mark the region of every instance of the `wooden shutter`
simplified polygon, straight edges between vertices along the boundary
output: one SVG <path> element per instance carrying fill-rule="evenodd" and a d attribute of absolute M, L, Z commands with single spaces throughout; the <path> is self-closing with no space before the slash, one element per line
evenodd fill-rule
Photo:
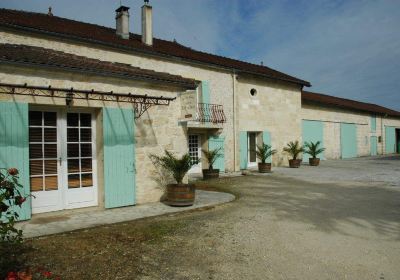
<path fill-rule="evenodd" d="M 247 169 L 248 163 L 248 141 L 247 132 L 245 131 L 241 131 L 239 137 L 239 153 L 240 165 L 240 169 Z"/>
<path fill-rule="evenodd" d="M 24 103 L 6 102 L 0 102 L 0 167 L 5 168 L 16 167 L 19 171 L 19 182 L 24 188 L 20 190 L 23 195 L 30 195 L 29 166 L 29 145 L 28 104 Z M 15 207 L 19 215 L 19 220 L 26 220 L 31 218 L 31 200 L 29 197 L 26 202 L 21 207 Z"/>
<path fill-rule="evenodd" d="M 271 135 L 269 131 L 263 131 L 262 138 L 263 136 L 263 143 L 268 145 L 272 146 L 271 141 Z M 273 162 L 272 161 L 272 158 L 270 157 L 269 156 L 266 162 L 269 163 Z"/>
<path fill-rule="evenodd" d="M 320 140 L 321 144 L 320 148 L 324 147 L 323 131 L 324 123 L 321 121 L 315 121 L 303 120 L 302 123 L 302 131 L 303 145 L 307 142 L 316 142 Z M 308 162 L 310 155 L 306 153 L 303 153 L 303 161 L 304 161 Z M 323 153 L 318 156 L 318 157 L 322 159 L 324 159 L 324 153 Z"/>
<path fill-rule="evenodd" d="M 209 146 L 209 150 L 213 150 L 221 148 L 220 152 L 219 153 L 220 157 L 215 161 L 214 166 L 213 164 L 214 169 L 219 169 L 221 173 L 222 172 L 225 171 L 225 167 L 224 148 L 224 144 L 225 138 L 220 136 L 213 136 L 211 137 L 210 137 L 208 142 Z"/>
<path fill-rule="evenodd" d="M 104 147 L 104 175 L 105 205 L 106 208 L 112 208 L 133 205 L 135 204 L 135 161 L 134 138 L 134 113 L 132 109 L 110 108 L 103 108 L 103 125 Z"/>
<path fill-rule="evenodd" d="M 341 123 L 341 149 L 342 157 L 343 159 L 348 158 L 352 158 L 357 157 L 358 153 L 357 134 L 357 128 L 356 124 Z"/>

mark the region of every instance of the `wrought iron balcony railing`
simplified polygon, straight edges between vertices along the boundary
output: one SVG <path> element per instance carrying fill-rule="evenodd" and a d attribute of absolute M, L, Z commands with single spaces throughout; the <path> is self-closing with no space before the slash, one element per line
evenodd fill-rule
<path fill-rule="evenodd" d="M 221 124 L 226 122 L 226 117 L 224 113 L 223 107 L 222 105 L 203 103 L 198 103 L 197 116 L 197 121 L 205 123 Z"/>

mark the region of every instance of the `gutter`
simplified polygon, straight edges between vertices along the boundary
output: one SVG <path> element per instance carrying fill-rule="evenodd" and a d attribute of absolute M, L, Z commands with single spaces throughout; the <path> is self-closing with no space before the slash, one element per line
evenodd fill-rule
<path fill-rule="evenodd" d="M 26 27 L 10 24 L 4 23 L 0 23 L 0 26 L 8 27 L 8 28 L 21 30 L 33 33 L 40 34 L 44 34 L 52 36 L 75 40 L 86 43 L 93 43 L 108 47 L 130 51 L 146 54 L 150 56 L 163 57 L 175 61 L 185 61 L 193 64 L 206 66 L 210 67 L 211 65 L 217 68 L 230 71 L 234 70 L 239 72 L 244 73 L 255 75 L 259 77 L 268 78 L 274 80 L 278 80 L 299 85 L 310 87 L 311 85 L 310 83 L 305 81 L 301 82 L 297 82 L 289 80 L 289 79 L 273 77 L 274 76 L 265 75 L 257 72 L 245 71 L 236 68 L 223 66 L 218 64 L 201 62 L 196 60 L 165 54 L 152 50 L 148 50 L 135 48 L 131 46 L 127 46 L 116 44 L 110 43 L 106 43 L 103 41 L 96 40 L 87 38 L 83 38 L 78 36 L 53 32 Z"/>

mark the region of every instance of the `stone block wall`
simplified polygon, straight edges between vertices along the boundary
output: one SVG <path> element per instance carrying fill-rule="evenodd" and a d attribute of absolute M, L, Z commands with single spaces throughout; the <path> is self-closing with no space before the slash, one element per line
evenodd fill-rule
<path fill-rule="evenodd" d="M 135 121 L 135 129 L 136 181 L 136 199 L 138 204 L 159 201 L 164 189 L 160 183 L 160 173 L 154 166 L 149 157 L 150 154 L 162 154 L 166 149 L 180 155 L 186 153 L 187 138 L 185 130 L 176 123 L 181 114 L 181 106 L 179 97 L 168 106 L 151 107 L 141 118 Z M 19 68 L 0 66 L 0 82 L 14 84 L 22 84 L 26 83 L 33 86 L 51 86 L 55 88 L 74 88 L 84 90 L 112 91 L 120 93 L 134 92 L 138 94 L 146 94 L 155 96 L 176 97 L 179 93 L 178 89 L 155 88 L 152 84 L 142 84 L 132 81 L 112 79 L 88 75 L 70 74 L 63 72 L 37 70 L 33 69 L 29 70 Z M 59 106 L 65 108 L 65 99 L 61 98 L 38 97 L 0 94 L 0 101 L 9 101 L 24 102 L 34 106 L 42 106 L 52 108 Z M 97 127 L 102 127 L 101 108 L 106 107 L 114 107 L 133 108 L 132 104 L 86 100 L 75 100 L 72 107 L 89 108 L 97 111 Z M 103 192 L 103 179 L 102 166 L 103 158 L 101 129 L 97 129 L 97 141 L 98 181 L 99 205 L 104 201 Z"/>

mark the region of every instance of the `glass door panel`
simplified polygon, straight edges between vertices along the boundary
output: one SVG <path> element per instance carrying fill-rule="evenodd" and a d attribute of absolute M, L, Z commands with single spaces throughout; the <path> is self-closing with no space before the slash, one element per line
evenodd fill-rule
<path fill-rule="evenodd" d="M 59 210 L 62 206 L 60 187 L 59 168 L 58 164 L 59 156 L 57 117 L 57 112 L 30 111 L 29 116 L 29 154 L 30 176 L 30 188 L 33 195 L 32 202 L 32 212 L 36 213 Z"/>

